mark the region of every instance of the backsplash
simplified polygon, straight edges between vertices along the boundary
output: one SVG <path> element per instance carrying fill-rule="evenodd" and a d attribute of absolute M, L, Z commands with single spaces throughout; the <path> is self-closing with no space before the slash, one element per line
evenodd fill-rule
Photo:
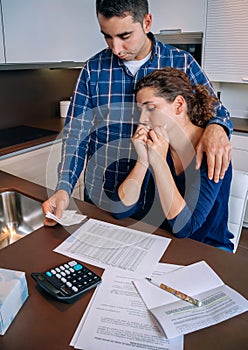
<path fill-rule="evenodd" d="M 248 84 L 242 83 L 215 83 L 217 82 L 213 83 L 214 86 L 216 91 L 220 91 L 221 93 L 220 99 L 222 102 L 230 112 L 232 117 L 248 119 Z"/>
<path fill-rule="evenodd" d="M 80 68 L 74 68 L 72 69 L 38 69 L 12 70 L 0 71 L 0 129 L 16 126 L 34 120 L 38 120 L 43 118 L 47 119 L 59 117 L 59 101 L 63 99 L 69 99 L 75 86 L 80 70 Z"/>
<path fill-rule="evenodd" d="M 70 98 L 76 83 L 81 68 L 75 68 L 65 69 L 60 69 L 35 69 L 13 70 L 0 71 L 0 129 L 21 125 L 24 123 L 35 120 L 55 118 L 59 118 L 59 100 Z M 248 119 L 248 84 L 226 83 L 213 83 L 216 90 L 221 92 L 221 100 L 228 109 L 233 117 L 244 118 Z"/>

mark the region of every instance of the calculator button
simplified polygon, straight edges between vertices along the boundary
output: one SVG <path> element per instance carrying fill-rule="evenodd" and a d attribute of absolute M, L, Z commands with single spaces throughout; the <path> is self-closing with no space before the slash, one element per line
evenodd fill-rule
<path fill-rule="evenodd" d="M 61 275 L 57 273 L 56 276 L 59 280 L 61 277 Z"/>
<path fill-rule="evenodd" d="M 68 262 L 68 265 L 72 267 L 75 265 L 77 265 L 77 262 L 75 261 L 72 261 Z"/>
<path fill-rule="evenodd" d="M 64 264 L 64 266 L 67 270 L 69 267 L 69 265 L 68 264 Z"/>
<path fill-rule="evenodd" d="M 74 273 L 74 269 L 73 268 L 69 268 L 69 271 L 73 273 Z"/>
<path fill-rule="evenodd" d="M 64 283 L 66 283 L 67 280 L 63 277 L 62 276 L 61 281 Z"/>
<path fill-rule="evenodd" d="M 69 270 L 65 270 L 65 273 L 68 275 L 70 275 L 70 271 Z"/>
<path fill-rule="evenodd" d="M 75 286 L 73 286 L 72 289 L 74 292 L 78 292 L 78 288 Z"/>
<path fill-rule="evenodd" d="M 75 271 L 78 271 L 82 269 L 84 267 L 80 264 L 77 264 L 73 267 Z"/>
<path fill-rule="evenodd" d="M 68 281 L 67 280 L 66 284 L 68 287 L 72 287 L 72 283 Z"/>
<path fill-rule="evenodd" d="M 50 277 L 52 276 L 52 273 L 49 271 L 47 271 L 46 274 L 49 278 Z"/>
<path fill-rule="evenodd" d="M 64 271 L 65 269 L 66 268 L 62 265 L 58 267 L 60 268 L 60 270 Z"/>

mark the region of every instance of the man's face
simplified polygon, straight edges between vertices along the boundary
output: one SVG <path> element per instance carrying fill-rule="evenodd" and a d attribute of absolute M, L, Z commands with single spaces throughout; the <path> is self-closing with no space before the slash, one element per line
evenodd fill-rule
<path fill-rule="evenodd" d="M 151 15 L 146 15 L 143 21 L 142 25 L 137 22 L 133 22 L 132 16 L 128 15 L 124 18 L 115 16 L 108 19 L 98 13 L 98 19 L 101 31 L 109 47 L 113 52 L 116 55 L 121 59 L 128 61 L 133 60 L 139 60 L 145 58 L 151 50 L 151 41 L 148 39 L 147 34 L 150 30 L 151 24 Z"/>

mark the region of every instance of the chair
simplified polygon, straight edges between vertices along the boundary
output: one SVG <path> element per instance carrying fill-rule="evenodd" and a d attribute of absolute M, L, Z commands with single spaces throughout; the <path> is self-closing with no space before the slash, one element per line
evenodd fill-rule
<path fill-rule="evenodd" d="M 229 209 L 228 228 L 234 235 L 232 241 L 234 245 L 234 249 L 233 252 L 235 253 L 237 249 L 242 229 L 246 208 L 248 196 L 248 173 L 234 169 L 233 170 L 233 175 L 230 192 L 229 203 Z"/>

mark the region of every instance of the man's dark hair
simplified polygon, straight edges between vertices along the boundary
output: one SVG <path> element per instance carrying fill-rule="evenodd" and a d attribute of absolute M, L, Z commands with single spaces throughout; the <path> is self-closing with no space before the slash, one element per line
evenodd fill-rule
<path fill-rule="evenodd" d="M 120 17 L 126 17 L 127 15 L 131 15 L 134 22 L 138 22 L 142 24 L 144 19 L 145 15 L 149 13 L 149 8 L 147 0 L 96 0 L 96 11 L 97 15 L 100 14 L 106 18 L 111 18 L 115 16 Z"/>

